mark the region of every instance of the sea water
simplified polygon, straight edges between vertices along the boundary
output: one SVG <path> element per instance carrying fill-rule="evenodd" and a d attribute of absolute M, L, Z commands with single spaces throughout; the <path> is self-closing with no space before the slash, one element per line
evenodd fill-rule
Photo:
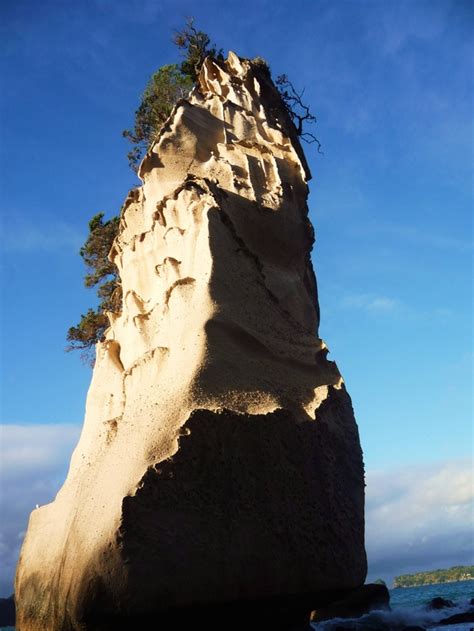
<path fill-rule="evenodd" d="M 471 631 L 474 627 L 474 623 L 467 623 L 445 626 L 436 626 L 437 622 L 452 615 L 465 612 L 470 609 L 469 601 L 474 597 L 474 580 L 407 588 L 401 588 L 390 590 L 390 602 L 392 611 L 375 611 L 360 618 L 354 619 L 335 619 L 320 623 L 312 623 L 313 628 L 318 631 L 333 631 L 339 626 L 344 626 L 363 631 L 389 631 L 402 628 L 409 625 L 417 625 L 435 631 Z M 433 611 L 427 611 L 426 606 L 436 596 L 455 602 L 456 607 Z M 0 627 L 0 631 L 15 631 L 14 627 Z"/>
<path fill-rule="evenodd" d="M 374 611 L 360 618 L 354 619 L 334 619 L 324 622 L 311 624 L 316 631 L 334 631 L 339 626 L 361 631 L 389 631 L 411 625 L 429 629 L 433 631 L 469 631 L 474 630 L 474 623 L 467 623 L 445 626 L 437 626 L 438 622 L 452 615 L 465 612 L 471 610 L 470 601 L 474 596 L 474 580 L 407 588 L 399 588 L 390 590 L 390 604 L 393 611 Z M 452 608 L 445 608 L 441 610 L 431 611 L 427 609 L 428 603 L 434 598 L 438 596 L 454 602 L 456 606 Z"/>

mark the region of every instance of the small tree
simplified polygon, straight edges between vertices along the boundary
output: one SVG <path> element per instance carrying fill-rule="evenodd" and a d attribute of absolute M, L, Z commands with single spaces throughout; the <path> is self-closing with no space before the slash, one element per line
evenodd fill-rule
<path fill-rule="evenodd" d="M 135 122 L 133 130 L 123 130 L 123 136 L 127 138 L 135 145 L 128 154 L 129 164 L 136 171 L 143 156 L 156 138 L 160 129 L 169 116 L 174 106 L 179 99 L 185 97 L 193 86 L 193 82 L 189 76 L 182 73 L 177 64 L 163 66 L 153 74 L 144 91 L 141 102 L 135 113 Z"/>
<path fill-rule="evenodd" d="M 185 51 L 185 58 L 179 66 L 175 64 L 162 66 L 152 76 L 143 93 L 140 104 L 135 113 L 135 123 L 133 129 L 123 131 L 123 136 L 129 139 L 134 146 L 128 153 L 129 164 L 136 171 L 144 155 L 156 139 L 161 128 L 168 118 L 176 102 L 187 95 L 195 83 L 204 59 L 209 56 L 219 60 L 223 60 L 222 50 L 217 50 L 215 45 L 211 45 L 209 35 L 194 28 L 194 18 L 188 18 L 185 28 L 174 35 L 174 42 L 180 50 Z"/>
<path fill-rule="evenodd" d="M 78 325 L 70 328 L 67 333 L 68 351 L 79 349 L 83 351 L 83 357 L 93 362 L 93 350 L 96 343 L 103 340 L 105 331 L 110 326 L 106 312 L 119 312 L 121 307 L 121 288 L 116 266 L 107 258 L 118 231 L 119 218 L 115 217 L 104 222 L 104 213 L 98 213 L 89 221 L 89 235 L 84 245 L 80 250 L 80 254 L 86 266 L 87 270 L 84 281 L 86 287 L 97 287 L 97 294 L 101 301 L 95 310 L 91 308 L 82 316 Z"/>
<path fill-rule="evenodd" d="M 174 42 L 181 50 L 185 51 L 185 58 L 181 64 L 180 69 L 183 74 L 190 77 L 193 82 L 196 82 L 203 63 L 206 57 L 210 56 L 215 60 L 220 61 L 224 60 L 222 49 L 217 49 L 215 44 L 211 44 L 210 37 L 205 33 L 196 29 L 194 25 L 194 18 L 191 17 L 187 19 L 185 28 L 181 31 L 176 33 L 174 37 Z"/>

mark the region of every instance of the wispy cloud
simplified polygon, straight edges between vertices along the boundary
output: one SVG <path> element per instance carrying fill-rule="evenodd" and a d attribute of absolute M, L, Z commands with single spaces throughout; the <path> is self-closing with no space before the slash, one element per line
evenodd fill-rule
<path fill-rule="evenodd" d="M 356 294 L 354 295 L 349 295 L 344 298 L 342 302 L 343 307 L 363 309 L 364 310 L 376 314 L 392 312 L 400 308 L 401 304 L 399 300 L 385 296 L 379 296 L 371 294 Z"/>
<path fill-rule="evenodd" d="M 428 11 L 425 5 L 412 5 L 408 14 L 403 7 L 396 4 L 384 4 L 383 9 L 379 13 L 379 27 L 375 33 L 368 25 L 366 35 L 369 41 L 378 43 L 380 52 L 389 57 L 398 57 L 403 49 L 414 42 L 424 42 L 439 39 L 446 27 L 446 19 L 449 8 L 448 3 L 436 3 L 432 2 Z"/>
<path fill-rule="evenodd" d="M 461 253 L 468 253 L 472 251 L 473 247 L 473 242 L 468 238 L 461 238 L 457 236 L 446 234 L 439 234 L 427 231 L 418 227 L 406 225 L 369 222 L 364 224 L 360 224 L 351 228 L 351 233 L 358 236 L 379 237 L 389 237 L 398 241 L 413 245 L 443 250 L 457 251 Z"/>
<path fill-rule="evenodd" d="M 4 218 L 0 226 L 0 236 L 4 253 L 51 252 L 63 250 L 78 251 L 84 239 L 84 234 L 73 225 L 67 222 L 46 219 L 38 220 L 36 224 L 27 219 L 8 218 L 8 214 L 4 212 Z"/>
<path fill-rule="evenodd" d="M 474 556 L 473 533 L 474 519 L 474 491 L 472 469 L 472 461 L 460 460 L 422 466 L 414 466 L 398 470 L 374 472 L 367 473 L 366 520 L 366 543 L 369 561 L 369 579 L 373 580 L 379 576 L 389 580 L 395 575 L 409 572 L 446 567 L 457 564 L 472 564 Z"/>
<path fill-rule="evenodd" d="M 335 307 L 338 310 L 355 310 L 369 317 L 382 317 L 382 316 L 408 320 L 415 323 L 421 321 L 425 322 L 452 323 L 458 316 L 454 310 L 443 306 L 435 307 L 429 307 L 398 298 L 372 293 L 363 293 L 355 294 L 349 293 L 348 289 L 338 287 L 337 292 L 341 297 Z"/>

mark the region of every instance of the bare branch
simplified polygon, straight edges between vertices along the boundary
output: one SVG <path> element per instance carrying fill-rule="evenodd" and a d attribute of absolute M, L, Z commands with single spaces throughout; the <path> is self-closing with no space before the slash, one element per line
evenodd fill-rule
<path fill-rule="evenodd" d="M 324 152 L 321 151 L 321 144 L 317 137 L 312 134 L 308 132 L 305 132 L 301 134 L 301 138 L 306 142 L 309 144 L 316 143 L 317 143 L 317 150 L 319 154 L 324 155 Z"/>
<path fill-rule="evenodd" d="M 311 143 L 316 142 L 318 146 L 318 153 L 323 154 L 321 150 L 321 144 L 314 134 L 305 131 L 304 125 L 316 123 L 317 119 L 315 115 L 311 113 L 309 106 L 302 102 L 302 98 L 305 91 L 305 88 L 299 93 L 288 78 L 287 75 L 280 75 L 276 80 L 276 84 L 280 93 L 288 114 L 295 126 L 297 134 L 307 143 Z"/>

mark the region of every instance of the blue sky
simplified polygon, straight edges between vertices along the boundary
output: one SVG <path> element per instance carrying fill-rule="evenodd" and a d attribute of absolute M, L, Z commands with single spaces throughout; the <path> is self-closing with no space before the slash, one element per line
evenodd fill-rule
<path fill-rule="evenodd" d="M 313 175 L 308 207 L 317 233 L 313 259 L 318 279 L 322 319 L 320 332 L 345 378 L 358 418 L 368 475 L 368 550 L 373 572 L 388 576 L 410 569 L 470 561 L 468 531 L 472 516 L 472 493 L 466 491 L 466 476 L 472 464 L 472 34 L 474 4 L 460 1 L 271 1 L 99 0 L 67 1 L 5 0 L 0 10 L 2 57 L 0 69 L 1 93 L 2 391 L 1 396 L 3 469 L 1 490 L 10 521 L 0 541 L 0 550 L 16 550 L 29 508 L 32 475 L 44 485 L 35 491 L 39 504 L 51 499 L 60 483 L 82 420 L 90 373 L 77 356 L 64 353 L 66 331 L 93 302 L 93 295 L 82 287 L 83 268 L 77 251 L 86 236 L 89 217 L 101 210 L 114 216 L 136 178 L 126 163 L 127 145 L 120 132 L 130 126 L 145 81 L 160 65 L 180 60 L 171 38 L 189 14 L 226 51 L 267 58 L 274 75 L 286 72 L 319 117 L 315 131 L 323 145 L 324 157 L 308 144 L 306 151 Z M 405 510 L 425 499 L 426 518 L 397 542 L 388 522 L 399 509 L 390 490 L 404 479 Z M 429 484 L 431 503 L 438 491 L 443 532 L 432 530 L 433 506 L 421 491 Z M 442 537 L 451 540 L 455 534 L 461 546 L 445 546 L 445 558 L 436 557 Z M 34 475 L 29 464 L 36 445 L 38 466 Z M 450 505 L 445 492 L 450 483 L 457 504 Z M 12 505 L 11 489 L 26 501 Z M 8 591 L 9 577 L 0 577 L 0 589 Z"/>

